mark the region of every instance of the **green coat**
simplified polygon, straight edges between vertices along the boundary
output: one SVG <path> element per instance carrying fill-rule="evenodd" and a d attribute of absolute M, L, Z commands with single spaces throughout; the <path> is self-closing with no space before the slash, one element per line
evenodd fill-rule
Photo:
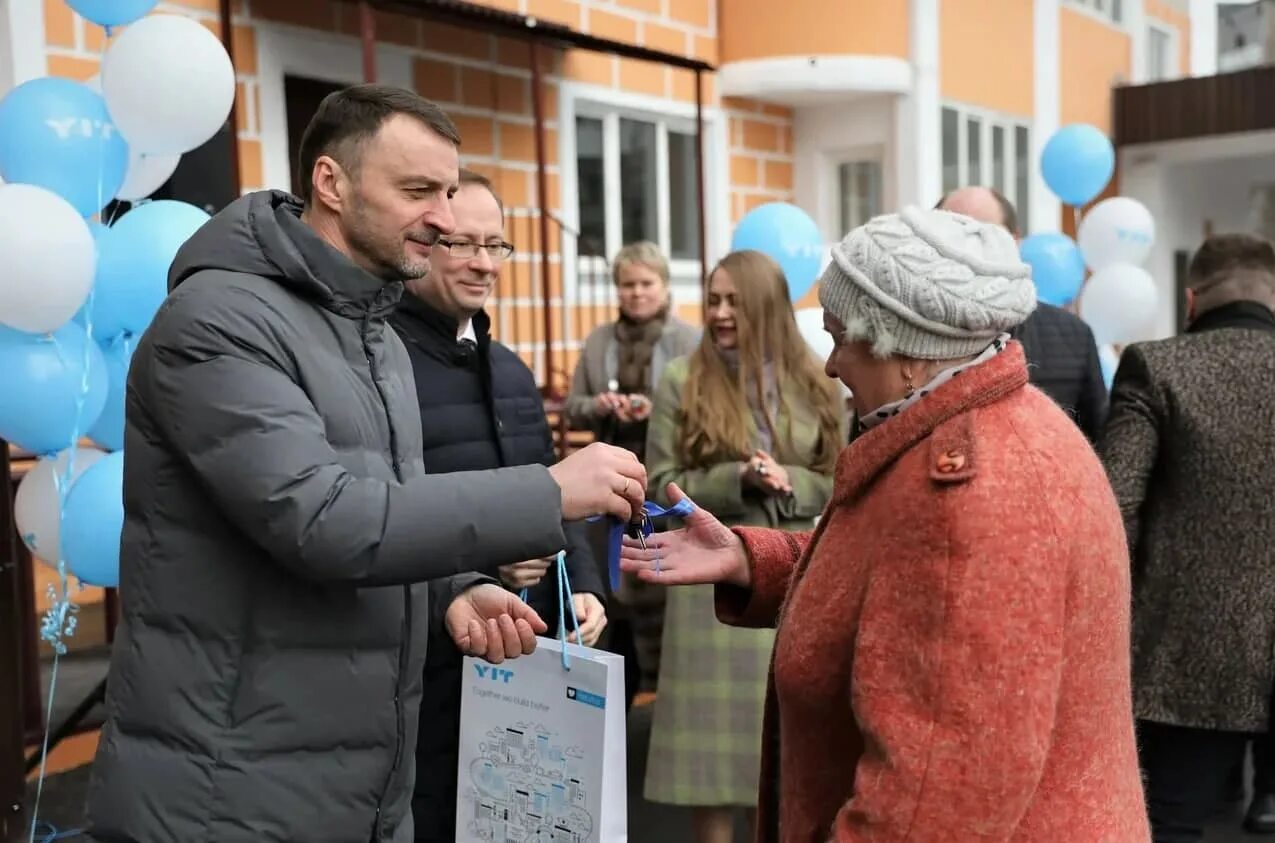
<path fill-rule="evenodd" d="M 818 443 L 818 418 L 816 412 L 789 395 L 790 415 L 777 420 L 781 437 L 788 429 L 794 451 L 807 458 L 804 464 L 783 464 L 793 488 L 791 498 L 779 498 L 742 491 L 739 462 L 721 463 L 708 468 L 690 468 L 680 465 L 676 451 L 682 417 L 681 399 L 689 368 L 689 357 L 682 357 L 671 362 L 666 368 L 656 392 L 648 433 L 646 460 L 649 487 L 647 495 L 665 505 L 670 504 L 664 490 L 669 482 L 675 482 L 698 505 L 707 509 L 722 521 L 735 526 L 765 526 L 796 530 L 808 529 L 813 519 L 820 515 L 831 493 L 833 478 L 831 473 L 823 474 L 809 467 Z M 838 437 L 838 444 L 845 441 L 844 430 Z M 749 428 L 757 434 L 750 417 Z"/>
<path fill-rule="evenodd" d="M 753 806 L 756 800 L 760 762 L 763 702 L 774 631 L 729 627 L 716 621 L 712 585 L 671 588 L 667 596 L 658 687 L 645 790 L 647 800 L 693 806 Z M 811 468 L 819 436 L 817 415 L 794 395 L 786 395 L 792 414 L 777 421 L 781 437 L 788 430 L 794 451 L 805 459 L 799 464 L 785 463 L 794 495 L 783 499 L 741 489 L 740 462 L 727 462 L 705 468 L 690 468 L 680 464 L 675 450 L 683 417 L 682 395 L 688 372 L 689 358 L 679 358 L 668 364 L 656 392 L 647 441 L 648 496 L 667 506 L 666 485 L 674 481 L 694 501 L 727 524 L 775 527 L 795 531 L 809 529 L 830 498 L 834 478 Z"/>

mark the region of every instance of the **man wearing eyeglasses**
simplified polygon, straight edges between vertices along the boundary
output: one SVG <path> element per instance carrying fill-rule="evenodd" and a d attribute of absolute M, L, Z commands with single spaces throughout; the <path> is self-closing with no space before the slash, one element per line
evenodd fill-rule
<path fill-rule="evenodd" d="M 490 337 L 490 319 L 483 309 L 494 288 L 502 263 L 513 254 L 513 246 L 504 240 L 504 210 L 489 181 L 483 175 L 461 169 L 458 189 L 450 202 L 456 228 L 433 245 L 428 276 L 407 282 L 407 292 L 391 322 L 407 347 L 414 373 L 423 431 L 425 471 L 433 474 L 556 462 L 551 435 L 534 375 L 513 351 Z M 416 841 L 454 841 L 461 672 L 461 653 L 454 647 L 431 648 L 425 670 L 421 718 L 417 750 L 417 779 L 413 803 Z M 594 645 L 606 624 L 601 577 L 581 524 L 565 524 L 568 575 L 584 644 Z M 550 625 L 549 635 L 555 634 L 559 583 L 548 559 L 535 559 L 499 568 L 500 580 L 511 590 L 529 589 L 528 601 Z"/>

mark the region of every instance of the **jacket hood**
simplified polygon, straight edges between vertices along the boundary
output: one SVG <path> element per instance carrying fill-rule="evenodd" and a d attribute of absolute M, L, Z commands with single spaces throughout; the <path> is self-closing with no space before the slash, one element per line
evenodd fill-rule
<path fill-rule="evenodd" d="M 301 220 L 302 205 L 297 198 L 279 190 L 250 193 L 231 203 L 197 231 L 180 249 L 169 271 L 170 291 L 201 270 L 218 270 L 252 275 L 273 281 L 335 313 L 352 318 L 383 315 L 392 310 L 402 296 L 403 284 L 385 281 L 364 270 L 319 237 L 311 227 Z"/>

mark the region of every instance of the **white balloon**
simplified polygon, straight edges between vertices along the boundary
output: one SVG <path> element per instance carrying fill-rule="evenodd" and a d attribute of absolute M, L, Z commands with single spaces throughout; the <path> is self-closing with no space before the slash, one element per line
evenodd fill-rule
<path fill-rule="evenodd" d="M 191 18 L 175 15 L 151 15 L 129 25 L 108 49 L 102 65 L 102 87 L 110 114 L 132 150 L 158 155 L 180 154 L 192 150 L 211 138 L 227 120 L 235 94 L 234 69 L 223 46 L 209 30 Z"/>
<path fill-rule="evenodd" d="M 73 206 L 60 197 L 40 187 L 22 184 L 0 185 L 0 268 L 0 323 L 28 333 L 48 333 L 65 324 L 82 306 L 92 286 L 96 264 L 96 247 L 89 226 Z"/>
<path fill-rule="evenodd" d="M 36 557 L 55 567 L 60 553 L 61 499 L 58 488 L 64 481 L 71 452 L 69 448 L 52 457 L 42 457 L 24 476 L 17 490 L 14 501 L 14 515 L 17 528 L 24 542 Z M 73 482 L 90 466 L 106 455 L 103 451 L 87 448 L 76 448 L 71 480 Z"/>
<path fill-rule="evenodd" d="M 1156 313 L 1158 293 L 1154 280 L 1144 269 L 1130 264 L 1119 263 L 1108 266 L 1094 274 L 1082 289 L 1079 305 L 1081 315 L 1093 330 L 1096 343 L 1100 346 L 1113 343 L 1122 344 L 1145 339 L 1153 324 Z"/>
<path fill-rule="evenodd" d="M 835 344 L 833 338 L 823 327 L 823 309 L 816 307 L 795 310 L 794 315 L 799 332 L 821 364 L 828 359 L 834 348 Z M 840 386 L 843 395 L 848 397 L 851 391 L 842 382 Z"/>
<path fill-rule="evenodd" d="M 795 310 L 794 315 L 799 332 L 816 356 L 822 360 L 826 360 L 834 348 L 833 338 L 823 328 L 823 312 L 821 308 L 805 308 Z"/>
<path fill-rule="evenodd" d="M 1097 271 L 1116 263 L 1139 265 L 1145 261 L 1154 243 L 1155 225 L 1152 215 L 1142 203 L 1127 197 L 1113 197 L 1100 202 L 1084 215 L 1078 230 L 1077 241 L 1086 263 L 1092 270 Z"/>
<path fill-rule="evenodd" d="M 161 186 L 170 178 L 180 162 L 181 154 L 161 155 L 134 152 L 130 150 L 129 163 L 124 183 L 116 194 L 116 198 L 130 202 L 146 198 Z"/>

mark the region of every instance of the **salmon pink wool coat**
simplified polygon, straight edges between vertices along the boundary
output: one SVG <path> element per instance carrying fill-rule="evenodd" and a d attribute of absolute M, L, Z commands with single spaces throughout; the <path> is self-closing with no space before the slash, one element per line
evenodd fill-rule
<path fill-rule="evenodd" d="M 738 527 L 752 562 L 752 588 L 718 586 L 718 617 L 736 625 L 778 627 L 767 704 L 757 838 L 764 843 L 1012 841 L 1016 843 L 1143 843 L 1149 834 L 1136 757 L 1130 685 L 1130 570 L 1121 516 L 1102 467 L 1083 435 L 1058 407 L 1028 383 L 1023 351 L 1016 341 L 999 355 L 956 376 L 905 411 L 861 435 L 839 457 L 832 500 L 813 535 Z"/>

